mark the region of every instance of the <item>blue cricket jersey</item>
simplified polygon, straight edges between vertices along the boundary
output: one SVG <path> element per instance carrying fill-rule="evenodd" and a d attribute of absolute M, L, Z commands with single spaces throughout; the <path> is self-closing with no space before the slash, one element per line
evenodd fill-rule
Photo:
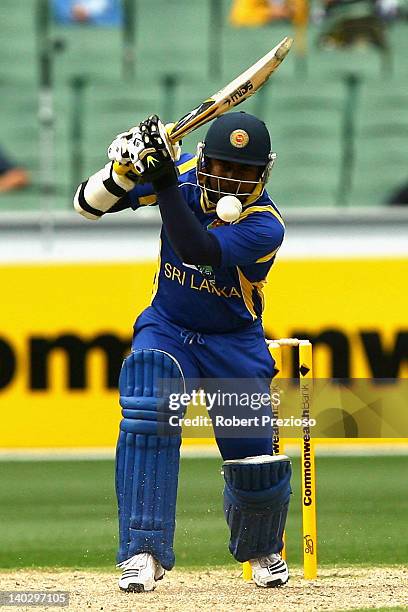
<path fill-rule="evenodd" d="M 161 242 L 157 270 L 155 275 L 151 308 L 167 319 L 184 328 L 204 333 L 226 333 L 259 324 L 264 306 L 263 289 L 268 274 L 284 236 L 284 223 L 278 210 L 266 191 L 255 203 L 244 206 L 239 219 L 231 224 L 220 221 L 216 214 L 215 206 L 206 201 L 197 183 L 196 158 L 184 153 L 177 164 L 180 173 L 179 186 L 188 205 L 205 228 L 214 233 L 220 245 L 222 256 L 221 266 L 217 268 L 209 266 L 195 266 L 184 264 L 173 249 L 163 226 L 161 233 Z M 138 185 L 129 193 L 133 210 L 143 206 L 156 204 L 157 199 L 150 185 Z"/>

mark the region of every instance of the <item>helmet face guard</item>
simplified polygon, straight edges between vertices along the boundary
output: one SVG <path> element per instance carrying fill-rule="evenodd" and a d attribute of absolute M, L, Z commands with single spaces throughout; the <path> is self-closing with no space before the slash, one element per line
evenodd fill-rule
<path fill-rule="evenodd" d="M 197 182 L 203 192 L 205 198 L 212 204 L 216 204 L 220 198 L 226 195 L 232 195 L 238 197 L 244 205 L 254 202 L 261 196 L 264 190 L 276 158 L 276 153 L 272 153 L 270 136 L 268 130 L 263 122 L 254 116 L 244 112 L 232 112 L 218 117 L 212 124 L 207 133 L 204 142 L 198 143 L 197 154 Z M 215 175 L 210 172 L 208 160 L 212 159 L 261 168 L 260 176 L 255 180 L 244 180 Z M 223 181 L 228 181 L 228 188 L 233 191 L 226 191 L 221 189 Z"/>
<path fill-rule="evenodd" d="M 244 205 L 254 202 L 262 196 L 264 190 L 277 156 L 275 152 L 269 152 L 268 161 L 258 179 L 253 181 L 229 178 L 229 177 L 214 175 L 207 171 L 208 163 L 208 159 L 205 154 L 205 142 L 199 142 L 197 149 L 197 182 L 203 193 L 210 203 L 216 204 L 221 197 L 228 195 L 232 195 L 238 197 Z M 228 181 L 229 185 L 234 185 L 231 191 L 225 191 L 220 188 L 223 181 Z"/>

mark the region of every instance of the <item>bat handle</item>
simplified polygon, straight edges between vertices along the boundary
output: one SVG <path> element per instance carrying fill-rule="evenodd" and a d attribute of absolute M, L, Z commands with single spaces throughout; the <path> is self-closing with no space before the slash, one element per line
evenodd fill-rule
<path fill-rule="evenodd" d="M 173 129 L 176 124 L 174 123 L 169 123 L 164 126 L 164 130 L 161 134 L 166 143 L 168 149 L 173 160 L 177 161 L 180 157 L 181 151 L 181 139 L 172 139 L 171 134 Z"/>

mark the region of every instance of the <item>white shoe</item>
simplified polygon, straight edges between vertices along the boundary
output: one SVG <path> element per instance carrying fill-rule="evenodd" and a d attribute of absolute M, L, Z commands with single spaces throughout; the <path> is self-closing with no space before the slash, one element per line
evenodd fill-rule
<path fill-rule="evenodd" d="M 288 566 L 278 553 L 273 553 L 266 557 L 250 560 L 249 562 L 252 568 L 252 577 L 257 586 L 262 587 L 277 587 L 286 584 L 289 578 Z"/>
<path fill-rule="evenodd" d="M 122 569 L 122 575 L 118 582 L 120 590 L 128 592 L 137 592 L 152 591 L 155 589 L 157 581 L 163 578 L 165 571 L 159 562 L 155 560 L 153 556 L 149 553 L 139 553 L 117 565 L 117 567 Z"/>

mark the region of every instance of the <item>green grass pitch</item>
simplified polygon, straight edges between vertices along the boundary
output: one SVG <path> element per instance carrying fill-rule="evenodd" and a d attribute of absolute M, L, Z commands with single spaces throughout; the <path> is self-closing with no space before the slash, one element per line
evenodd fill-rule
<path fill-rule="evenodd" d="M 1 528 L 0 568 L 33 567 L 113 568 L 117 538 L 117 527 L 113 480 L 114 466 L 112 460 L 90 461 L 1 462 L 0 513 Z M 407 528 L 408 507 L 407 456 L 378 456 L 374 457 L 317 457 L 318 520 L 318 560 L 320 565 L 377 565 L 408 564 L 408 534 Z M 177 519 L 176 542 L 177 565 L 186 567 L 226 565 L 234 562 L 227 549 L 228 535 L 222 512 L 222 494 L 221 459 L 207 458 L 183 458 L 181 467 Z M 293 461 L 293 493 L 287 527 L 288 562 L 292 565 L 301 565 L 300 474 L 299 459 Z"/>

